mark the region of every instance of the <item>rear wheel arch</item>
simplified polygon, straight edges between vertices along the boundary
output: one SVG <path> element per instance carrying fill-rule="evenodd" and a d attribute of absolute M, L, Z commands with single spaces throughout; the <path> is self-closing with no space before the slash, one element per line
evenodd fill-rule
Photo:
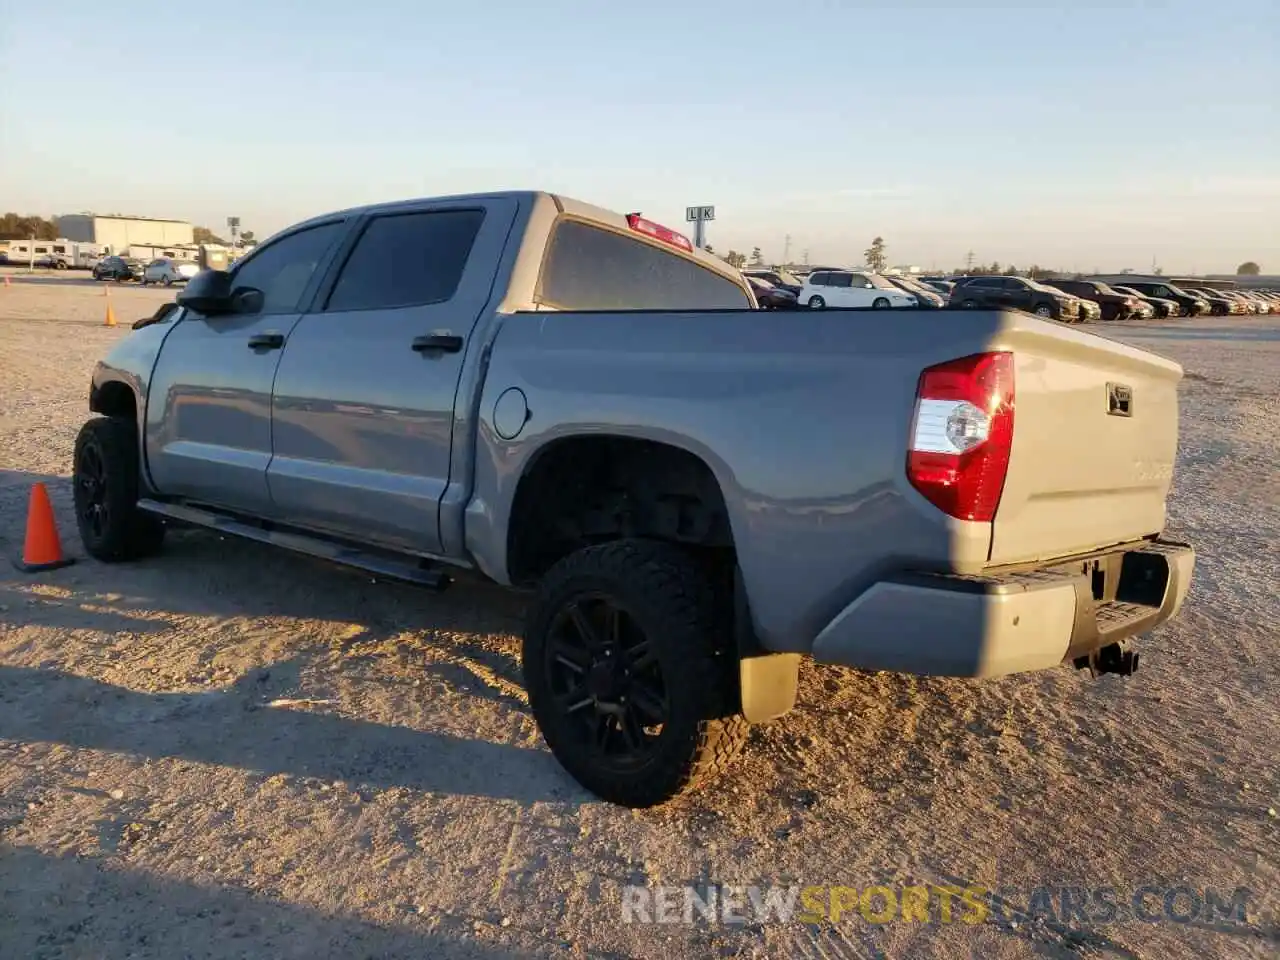
<path fill-rule="evenodd" d="M 705 458 L 671 443 L 612 434 L 566 437 L 551 441 L 529 462 L 516 487 L 507 525 L 506 572 L 511 583 L 527 584 L 537 580 L 559 560 L 578 549 L 610 540 L 635 537 L 666 541 L 701 550 L 733 554 L 733 536 L 721 483 Z"/>

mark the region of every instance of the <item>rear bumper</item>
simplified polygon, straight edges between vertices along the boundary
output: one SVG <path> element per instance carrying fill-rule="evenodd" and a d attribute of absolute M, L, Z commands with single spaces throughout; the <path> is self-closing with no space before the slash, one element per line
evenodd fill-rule
<path fill-rule="evenodd" d="M 1188 593 L 1195 563 L 1195 551 L 1186 545 L 1154 540 L 1138 547 L 1029 572 L 973 577 L 910 573 L 876 583 L 836 616 L 815 640 L 812 652 L 815 660 L 863 669 L 958 677 L 989 677 L 1048 668 L 1150 630 L 1176 615 Z"/>

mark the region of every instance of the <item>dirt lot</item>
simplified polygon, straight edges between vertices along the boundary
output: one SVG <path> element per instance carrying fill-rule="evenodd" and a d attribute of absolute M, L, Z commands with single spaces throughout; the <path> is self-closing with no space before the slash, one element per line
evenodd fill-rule
<path fill-rule="evenodd" d="M 1180 459 L 1170 529 L 1200 548 L 1195 589 L 1181 617 L 1145 642 L 1138 676 L 1095 680 L 1070 669 L 985 683 L 934 681 L 811 667 L 803 673 L 802 709 L 754 732 L 749 750 L 720 788 L 656 812 L 634 813 L 598 803 L 564 775 L 539 740 L 518 682 L 519 600 L 490 587 L 461 585 L 440 597 L 195 530 L 172 536 L 162 557 L 114 568 L 89 561 L 36 577 L 0 565 L 0 957 L 601 957 L 1275 957 L 1280 705 L 1280 447 L 1280 322 L 1272 318 L 1138 324 L 1105 332 L 1175 357 L 1186 366 Z M 1253 890 L 1249 921 L 1058 923 L 1040 913 L 1015 915 L 1016 923 L 868 923 L 855 912 L 835 924 L 660 925 L 620 923 L 623 884 L 979 884 L 1004 889 L 1016 908 L 1036 885 L 1114 886 L 1122 905 L 1142 885 Z M 66 478 L 93 362 L 169 294 L 117 288 L 110 299 L 122 327 L 105 329 L 101 287 L 45 279 L 0 288 L 0 549 L 18 552 L 30 482 L 50 482 L 65 546 L 79 553 Z"/>

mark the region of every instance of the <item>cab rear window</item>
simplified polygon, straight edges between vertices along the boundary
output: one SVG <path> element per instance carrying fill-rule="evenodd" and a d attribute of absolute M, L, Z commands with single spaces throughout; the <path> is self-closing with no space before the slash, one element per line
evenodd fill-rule
<path fill-rule="evenodd" d="M 539 289 L 542 302 L 561 310 L 654 310 L 749 309 L 751 305 L 744 288 L 705 267 L 645 242 L 580 222 L 565 220 L 555 226 L 542 272 Z"/>

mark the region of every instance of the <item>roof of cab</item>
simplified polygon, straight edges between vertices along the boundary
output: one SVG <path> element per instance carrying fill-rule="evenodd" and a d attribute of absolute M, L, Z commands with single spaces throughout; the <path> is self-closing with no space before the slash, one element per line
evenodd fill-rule
<path fill-rule="evenodd" d="M 561 212 L 606 224 L 622 230 L 630 230 L 626 215 L 565 196 L 544 191 L 526 190 L 511 190 L 433 197 L 408 198 L 365 205 L 327 212 L 292 225 L 289 230 L 336 217 L 351 217 L 370 213 L 395 210 L 401 207 L 430 202 L 451 202 L 492 200 L 506 198 L 535 202 L 541 199 L 553 203 Z M 691 251 L 673 250 L 679 255 L 686 256 L 727 277 L 741 280 L 740 273 L 714 254 L 695 247 Z"/>

